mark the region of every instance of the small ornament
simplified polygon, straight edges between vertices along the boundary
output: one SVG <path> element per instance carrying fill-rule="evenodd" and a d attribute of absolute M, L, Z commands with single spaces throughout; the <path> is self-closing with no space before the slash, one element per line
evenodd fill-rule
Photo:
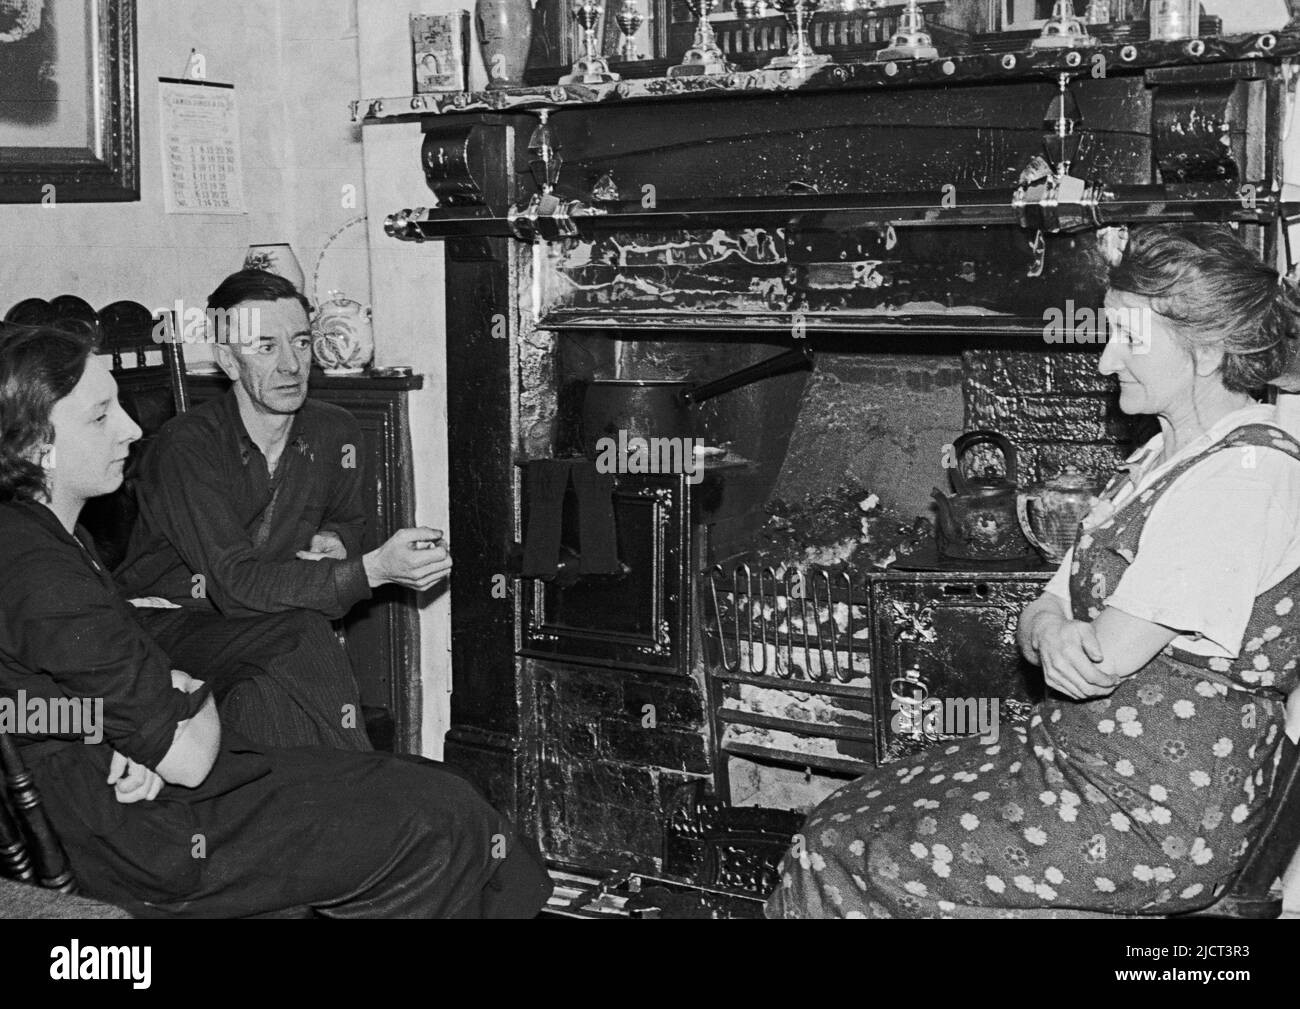
<path fill-rule="evenodd" d="M 617 13 L 616 22 L 620 32 L 623 36 L 623 41 L 619 48 L 619 55 L 622 60 L 629 61 L 637 60 L 642 58 L 635 41 L 635 35 L 645 20 L 635 0 L 624 0 Z"/>
<path fill-rule="evenodd" d="M 320 308 L 313 321 L 313 355 L 320 366 L 328 375 L 352 375 L 362 373 L 373 358 L 374 344 L 371 309 L 343 296 L 340 291 L 329 291 L 330 297 Z"/>
<path fill-rule="evenodd" d="M 1076 16 L 1072 0 L 1055 0 L 1052 16 L 1044 26 L 1040 37 L 1032 41 L 1031 46 L 1035 48 L 1062 48 L 1085 47 L 1095 45 L 1097 41 L 1088 34 L 1085 24 Z"/>
<path fill-rule="evenodd" d="M 892 36 L 888 46 L 878 51 L 876 58 L 880 61 L 884 61 L 937 58 L 939 54 L 925 28 L 925 17 L 916 0 L 909 0 L 907 7 L 901 12 L 898 31 Z"/>

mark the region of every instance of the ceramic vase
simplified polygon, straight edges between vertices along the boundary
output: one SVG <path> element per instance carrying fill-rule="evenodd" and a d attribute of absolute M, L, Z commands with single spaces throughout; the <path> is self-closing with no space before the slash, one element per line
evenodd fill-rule
<path fill-rule="evenodd" d="M 491 90 L 524 87 L 523 77 L 531 47 L 533 11 L 530 0 L 477 0 L 475 7 L 475 22 L 481 54 Z"/>

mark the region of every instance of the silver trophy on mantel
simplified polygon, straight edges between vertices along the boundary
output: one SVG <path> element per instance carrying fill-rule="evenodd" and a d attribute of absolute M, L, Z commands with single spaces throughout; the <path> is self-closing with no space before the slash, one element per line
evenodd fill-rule
<path fill-rule="evenodd" d="M 1096 44 L 1096 39 L 1089 35 L 1084 21 L 1075 15 L 1073 0 L 1055 0 L 1051 17 L 1043 27 L 1040 37 L 1031 41 L 1031 48 L 1066 48 L 1091 46 Z"/>
<path fill-rule="evenodd" d="M 821 4 L 821 0 L 777 0 L 775 5 L 785 17 L 790 38 L 787 54 L 771 59 L 765 69 L 793 69 L 804 71 L 818 68 L 830 62 L 829 56 L 815 52 L 809 40 L 809 29 L 813 18 Z"/>
<path fill-rule="evenodd" d="M 685 53 L 681 64 L 668 68 L 668 77 L 675 77 L 732 73 L 734 68 L 726 59 L 716 40 L 716 35 L 709 21 L 709 15 L 717 4 L 717 0 L 685 0 L 685 4 L 697 20 L 693 44 Z"/>
<path fill-rule="evenodd" d="M 584 51 L 574 63 L 571 73 L 560 78 L 558 84 L 596 84 L 616 82 L 620 80 L 620 75 L 611 72 L 606 59 L 600 54 L 596 36 L 596 30 L 601 21 L 604 10 L 603 0 L 577 0 L 573 7 L 573 15 L 583 30 L 582 42 Z"/>
<path fill-rule="evenodd" d="M 634 38 L 644 21 L 644 17 L 637 5 L 636 0 L 624 0 L 618 10 L 616 17 L 616 22 L 623 39 L 618 51 L 620 58 L 624 61 L 634 61 L 642 58 Z"/>
<path fill-rule="evenodd" d="M 927 32 L 924 12 L 920 10 L 917 0 L 910 0 L 901 14 L 897 32 L 891 37 L 889 45 L 877 52 L 877 60 L 884 61 L 937 58 L 939 54 Z"/>

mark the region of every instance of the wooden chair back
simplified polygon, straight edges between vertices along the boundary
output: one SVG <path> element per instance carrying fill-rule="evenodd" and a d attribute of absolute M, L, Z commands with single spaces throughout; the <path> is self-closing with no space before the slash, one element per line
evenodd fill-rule
<path fill-rule="evenodd" d="M 31 775 L 25 766 L 17 747 L 9 734 L 0 732 L 0 762 L 3 784 L 0 788 L 0 873 L 8 878 L 71 894 L 78 891 L 76 880 L 66 853 L 51 824 Z"/>
<path fill-rule="evenodd" d="M 102 560 L 111 571 L 124 559 L 131 531 L 139 512 L 134 490 L 141 460 L 161 427 L 173 417 L 188 410 L 190 401 L 182 344 L 169 337 L 178 331 L 160 318 L 155 318 L 143 305 L 123 300 L 99 310 L 100 351 L 111 354 L 111 367 L 118 386 L 119 399 L 124 409 L 142 429 L 142 439 L 132 446 L 121 488 L 112 494 L 90 501 L 80 519 L 93 537 Z"/>

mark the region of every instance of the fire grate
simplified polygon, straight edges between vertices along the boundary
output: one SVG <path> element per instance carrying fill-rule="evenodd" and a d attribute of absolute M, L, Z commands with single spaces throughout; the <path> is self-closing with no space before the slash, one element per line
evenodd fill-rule
<path fill-rule="evenodd" d="M 704 634 L 719 768 L 723 767 L 725 754 L 787 764 L 797 768 L 854 776 L 873 765 L 875 743 L 867 598 L 850 569 L 739 564 L 727 568 L 716 564 L 706 572 L 707 625 Z"/>
<path fill-rule="evenodd" d="M 1022 724 L 1042 692 L 1041 677 L 1022 661 L 1013 635 L 1019 611 L 1039 594 L 1048 573 L 874 571 L 859 579 L 851 568 L 736 565 L 727 569 L 717 564 L 707 571 L 705 656 L 720 784 L 730 788 L 727 755 L 802 770 L 810 783 L 813 773 L 854 776 L 975 731 L 968 725 L 932 729 L 922 723 L 922 699 L 957 713 L 987 710 L 992 725 Z"/>

